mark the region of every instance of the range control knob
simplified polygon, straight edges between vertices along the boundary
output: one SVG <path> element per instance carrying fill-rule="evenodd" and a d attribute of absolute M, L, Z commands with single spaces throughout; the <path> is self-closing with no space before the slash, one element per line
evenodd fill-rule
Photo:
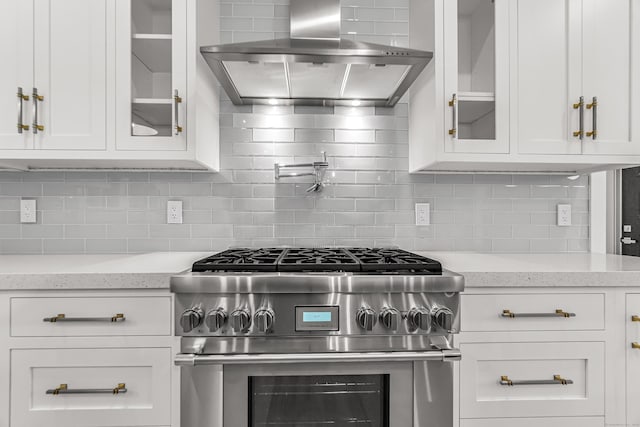
<path fill-rule="evenodd" d="M 453 326 L 453 320 L 454 316 L 452 311 L 446 307 L 434 307 L 431 312 L 433 320 L 436 326 L 448 332 L 452 330 Z"/>
<path fill-rule="evenodd" d="M 431 328 L 431 313 L 427 308 L 423 307 L 413 307 L 408 313 L 408 319 L 411 326 L 416 329 L 420 329 L 424 331 L 429 332 Z"/>
<path fill-rule="evenodd" d="M 368 331 L 372 331 L 377 319 L 376 318 L 376 313 L 373 309 L 364 307 L 359 309 L 356 315 L 356 320 L 359 326 L 363 329 Z"/>
<path fill-rule="evenodd" d="M 265 333 L 269 332 L 272 328 L 275 321 L 275 315 L 272 309 L 264 308 L 265 309 L 260 309 L 255 313 L 254 318 L 257 329 L 260 333 Z"/>
<path fill-rule="evenodd" d="M 398 330 L 399 322 L 401 315 L 397 309 L 389 307 L 385 307 L 387 308 L 383 308 L 380 314 L 380 320 L 384 327 L 390 330 L 394 331 Z"/>
<path fill-rule="evenodd" d="M 203 310 L 199 307 L 193 307 L 184 311 L 181 316 L 180 323 L 184 332 L 187 333 L 198 327 L 202 322 L 204 315 Z"/>
<path fill-rule="evenodd" d="M 247 332 L 251 325 L 251 317 L 250 313 L 247 309 L 241 308 L 234 310 L 231 314 L 230 319 L 231 325 L 233 329 L 236 333 L 243 332 Z"/>
<path fill-rule="evenodd" d="M 211 332 L 215 332 L 219 330 L 223 327 L 226 322 L 228 317 L 227 313 L 222 307 L 215 309 L 209 311 L 205 319 L 205 323 Z"/>

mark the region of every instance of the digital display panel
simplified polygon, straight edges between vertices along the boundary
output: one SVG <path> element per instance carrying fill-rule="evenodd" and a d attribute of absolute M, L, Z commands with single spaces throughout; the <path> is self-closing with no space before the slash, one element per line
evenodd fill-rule
<path fill-rule="evenodd" d="M 329 311 L 315 311 L 311 312 L 303 311 L 303 322 L 331 322 L 332 317 L 332 313 Z"/>
<path fill-rule="evenodd" d="M 301 332 L 326 331 L 339 331 L 339 306 L 295 306 L 295 330 Z"/>

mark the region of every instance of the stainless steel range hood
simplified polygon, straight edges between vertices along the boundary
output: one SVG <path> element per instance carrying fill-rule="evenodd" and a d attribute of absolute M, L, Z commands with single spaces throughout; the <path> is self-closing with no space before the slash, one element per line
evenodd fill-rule
<path fill-rule="evenodd" d="M 308 105 L 313 106 L 332 105 L 393 107 L 434 56 L 429 52 L 355 41 L 340 38 L 340 0 L 291 0 L 290 13 L 291 38 L 200 47 L 201 52 L 234 104 Z"/>

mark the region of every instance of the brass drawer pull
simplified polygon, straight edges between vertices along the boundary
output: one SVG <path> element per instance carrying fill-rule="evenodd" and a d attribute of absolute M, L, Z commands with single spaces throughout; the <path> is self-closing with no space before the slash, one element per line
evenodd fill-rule
<path fill-rule="evenodd" d="M 579 130 L 573 132 L 573 136 L 579 138 L 581 141 L 584 137 L 584 107 L 585 105 L 583 96 L 581 96 L 578 103 L 574 103 L 573 106 L 574 109 L 579 109 Z"/>
<path fill-rule="evenodd" d="M 631 321 L 634 322 L 640 322 L 640 316 L 636 315 L 632 315 L 631 317 Z"/>
<path fill-rule="evenodd" d="M 17 129 L 19 134 L 22 134 L 24 130 L 29 130 L 29 125 L 23 123 L 23 101 L 27 101 L 30 99 L 29 96 L 24 94 L 22 87 L 18 87 L 17 92 L 18 104 L 17 102 L 18 112 Z"/>
<path fill-rule="evenodd" d="M 448 133 L 454 138 L 458 137 L 457 136 L 458 127 L 457 122 L 457 95 L 453 94 L 451 99 L 448 104 L 452 109 L 452 126 L 449 130 Z"/>
<path fill-rule="evenodd" d="M 631 344 L 631 348 L 634 349 L 640 349 L 640 343 L 636 342 L 632 342 Z"/>
<path fill-rule="evenodd" d="M 69 389 L 67 384 L 60 384 L 57 388 L 53 389 L 46 390 L 46 394 L 58 395 L 65 394 L 111 394 L 115 395 L 125 393 L 127 392 L 126 385 L 125 383 L 118 383 L 116 387 L 112 388 L 98 389 Z"/>
<path fill-rule="evenodd" d="M 597 125 L 597 117 L 598 101 L 597 97 L 592 97 L 592 103 L 586 105 L 586 108 L 592 110 L 592 131 L 587 131 L 585 136 L 590 137 L 594 140 L 596 140 L 598 134 Z"/>
<path fill-rule="evenodd" d="M 552 380 L 512 380 L 507 376 L 501 376 L 499 383 L 504 386 L 531 385 L 566 385 L 573 384 L 573 380 L 563 378 L 559 375 L 554 375 Z"/>
<path fill-rule="evenodd" d="M 44 101 L 44 97 L 38 93 L 38 88 L 33 88 L 32 96 L 33 106 L 33 117 L 32 130 L 35 135 L 40 131 L 44 131 L 44 126 L 39 124 L 39 112 L 38 103 Z"/>
<path fill-rule="evenodd" d="M 43 322 L 57 323 L 58 322 L 117 322 L 126 320 L 125 315 L 121 313 L 118 313 L 111 317 L 68 317 L 64 314 L 59 314 L 54 317 L 48 317 L 43 319 Z"/>
<path fill-rule="evenodd" d="M 561 309 L 557 309 L 552 313 L 514 313 L 507 309 L 502 311 L 501 317 L 506 318 L 550 318 L 548 317 L 557 318 L 565 318 L 576 317 L 576 314 L 567 312 Z"/>
<path fill-rule="evenodd" d="M 179 125 L 179 106 L 183 101 L 182 97 L 179 96 L 179 94 L 178 90 L 174 90 L 174 108 L 175 130 L 175 135 L 179 135 L 183 131 L 183 127 Z"/>

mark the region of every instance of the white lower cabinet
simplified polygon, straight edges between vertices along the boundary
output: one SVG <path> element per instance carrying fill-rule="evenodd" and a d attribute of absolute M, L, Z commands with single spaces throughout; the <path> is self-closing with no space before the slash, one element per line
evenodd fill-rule
<path fill-rule="evenodd" d="M 125 349 L 76 349 L 12 350 L 11 355 L 11 413 L 12 425 L 24 427 L 38 427 L 46 425 L 74 427 L 170 425 L 171 348 L 130 348 Z M 117 392 L 120 383 L 122 391 Z M 68 390 L 62 389 L 64 384 Z"/>
<path fill-rule="evenodd" d="M 460 375 L 467 380 L 462 382 L 460 393 L 460 406 L 461 418 L 557 416 L 604 416 L 604 343 L 594 342 L 573 342 L 569 343 L 513 343 L 461 344 L 463 357 L 460 367 Z"/>
<path fill-rule="evenodd" d="M 179 370 L 173 363 L 173 357 L 179 350 L 178 340 L 173 335 L 173 296 L 166 290 L 146 290 L 72 291 L 58 290 L 33 292 L 0 292 L 0 427 L 179 427 L 180 413 L 179 408 L 180 391 Z"/>
<path fill-rule="evenodd" d="M 489 419 L 465 419 L 460 421 L 460 427 L 605 427 L 605 422 L 603 417 L 587 417 L 573 418 L 559 417 L 553 418 L 545 417 L 543 418 L 511 418 Z"/>
<path fill-rule="evenodd" d="M 627 424 L 628 426 L 640 425 L 640 394 L 640 383 L 638 380 L 640 377 L 640 294 L 626 294 L 626 359 L 627 371 L 626 380 Z"/>

